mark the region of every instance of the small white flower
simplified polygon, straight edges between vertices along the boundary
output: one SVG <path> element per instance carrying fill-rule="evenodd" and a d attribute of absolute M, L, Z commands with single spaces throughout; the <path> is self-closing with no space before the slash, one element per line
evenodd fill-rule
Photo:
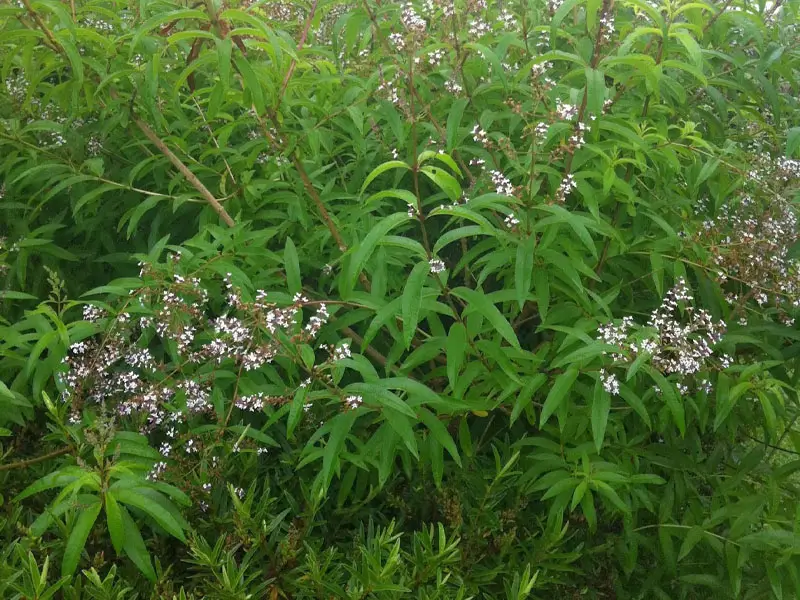
<path fill-rule="evenodd" d="M 350 395 L 345 398 L 345 403 L 348 408 L 353 409 L 357 408 L 362 404 L 363 400 L 362 396 L 358 395 Z"/>
<path fill-rule="evenodd" d="M 620 387 L 619 381 L 616 375 L 612 373 L 608 373 L 604 368 L 600 372 L 600 377 L 601 383 L 603 387 L 606 392 L 612 395 L 618 395 Z"/>
<path fill-rule="evenodd" d="M 504 222 L 505 226 L 509 228 L 513 228 L 520 223 L 519 219 L 512 213 L 505 217 Z"/>
<path fill-rule="evenodd" d="M 432 273 L 437 274 L 443 272 L 446 268 L 445 263 L 438 258 L 433 258 L 429 259 L 430 270 Z"/>

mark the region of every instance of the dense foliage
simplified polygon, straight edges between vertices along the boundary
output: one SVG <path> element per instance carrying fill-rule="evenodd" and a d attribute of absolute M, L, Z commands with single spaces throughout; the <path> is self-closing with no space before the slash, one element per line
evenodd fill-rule
<path fill-rule="evenodd" d="M 798 2 L 615 0 L 356 2 L 329 1 L 13 0 L 0 8 L 0 598 L 210 598 L 490 599 L 557 598 L 800 598 L 800 397 L 800 224 L 800 77 Z"/>

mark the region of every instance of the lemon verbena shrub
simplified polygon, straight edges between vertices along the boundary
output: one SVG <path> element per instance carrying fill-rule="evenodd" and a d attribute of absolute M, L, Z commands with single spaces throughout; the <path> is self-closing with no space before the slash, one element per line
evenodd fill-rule
<path fill-rule="evenodd" d="M 473 598 L 787 598 L 800 596 L 798 375 L 800 291 L 800 148 L 798 3 L 794 1 L 572 0 L 276 1 L 220 0 L 13 0 L 0 9 L 0 598 L 407 598 L 451 600 Z"/>

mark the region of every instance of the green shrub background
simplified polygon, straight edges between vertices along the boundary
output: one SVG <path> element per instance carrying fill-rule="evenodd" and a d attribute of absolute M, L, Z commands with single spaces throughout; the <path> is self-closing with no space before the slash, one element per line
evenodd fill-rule
<path fill-rule="evenodd" d="M 799 412 L 800 300 L 800 146 L 798 2 L 612 0 L 361 2 L 12 0 L 0 8 L 0 598 L 418 599 L 629 598 L 800 598 Z"/>

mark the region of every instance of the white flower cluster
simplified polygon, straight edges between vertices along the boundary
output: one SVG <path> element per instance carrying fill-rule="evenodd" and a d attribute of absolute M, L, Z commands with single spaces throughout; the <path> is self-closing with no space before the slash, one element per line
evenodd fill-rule
<path fill-rule="evenodd" d="M 552 66 L 552 62 L 546 61 L 545 62 L 539 63 L 532 65 L 531 70 L 531 74 L 534 78 L 543 77 L 546 73 Z"/>
<path fill-rule="evenodd" d="M 541 142 L 545 139 L 549 129 L 549 124 L 545 122 L 538 122 L 534 128 L 534 135 L 537 141 Z"/>
<path fill-rule="evenodd" d="M 584 145 L 585 141 L 584 133 L 588 130 L 588 126 L 584 122 L 580 122 L 576 124 L 575 129 L 572 134 L 569 138 L 569 142 L 575 151 L 580 148 Z"/>
<path fill-rule="evenodd" d="M 515 190 L 513 185 L 507 177 L 498 170 L 492 170 L 490 173 L 492 181 L 496 189 L 496 193 L 503 195 L 510 196 L 514 195 Z"/>
<path fill-rule="evenodd" d="M 267 405 L 274 405 L 282 403 L 284 399 L 280 397 L 269 396 L 261 392 L 254 394 L 240 396 L 236 398 L 234 403 L 237 408 L 249 412 L 259 412 Z"/>
<path fill-rule="evenodd" d="M 724 323 L 715 322 L 707 311 L 687 305 L 688 323 L 684 323 L 677 315 L 679 302 L 691 302 L 693 298 L 684 280 L 680 279 L 666 295 L 660 307 L 652 312 L 648 325 L 658 331 L 658 350 L 653 355 L 652 361 L 654 366 L 666 374 L 676 373 L 683 375 L 691 375 L 700 371 L 714 354 L 713 346 L 720 342 L 725 330 Z"/>
<path fill-rule="evenodd" d="M 429 260 L 430 272 L 436 274 L 443 272 L 446 268 L 445 263 L 441 259 L 434 257 Z"/>
<path fill-rule="evenodd" d="M 471 133 L 475 142 L 485 147 L 488 147 L 490 142 L 488 136 L 487 132 L 481 128 L 479 124 L 476 124 L 473 128 Z"/>
<path fill-rule="evenodd" d="M 515 16 L 507 9 L 502 9 L 498 18 L 498 19 L 504 28 L 508 30 L 512 30 L 516 29 L 517 20 Z"/>
<path fill-rule="evenodd" d="M 480 158 L 474 158 L 470 160 L 469 165 L 478 167 L 482 170 L 485 169 L 485 160 Z"/>
<path fill-rule="evenodd" d="M 429 65 L 434 66 L 439 66 L 441 62 L 446 56 L 447 54 L 445 49 L 439 48 L 428 53 L 427 58 Z"/>
<path fill-rule="evenodd" d="M 448 79 L 444 84 L 445 90 L 449 93 L 453 95 L 459 95 L 463 91 L 463 87 L 454 79 Z"/>
<path fill-rule="evenodd" d="M 390 43 L 396 51 L 401 52 L 406 48 L 405 40 L 402 34 L 398 33 L 391 33 L 388 38 Z"/>
<path fill-rule="evenodd" d="M 556 101 L 556 114 L 559 119 L 566 120 L 570 120 L 574 118 L 578 114 L 578 110 L 576 106 L 570 104 L 564 103 L 558 98 Z"/>
<path fill-rule="evenodd" d="M 516 217 L 514 213 L 511 213 L 504 218 L 504 225 L 510 229 L 514 228 L 516 226 L 520 223 L 519 219 Z"/>
<path fill-rule="evenodd" d="M 750 287 L 752 297 L 760 306 L 770 301 L 779 309 L 779 316 L 785 323 L 791 319 L 788 313 L 800 307 L 800 261 L 792 255 L 793 248 L 800 240 L 800 223 L 795 207 L 778 195 L 757 200 L 749 196 L 745 196 L 735 201 L 723 204 L 719 209 L 717 217 L 704 220 L 702 231 L 697 234 L 697 240 L 702 243 L 711 243 L 714 250 L 713 260 L 718 269 L 717 279 L 723 285 L 730 279 Z M 701 203 L 699 211 L 705 210 Z"/>
<path fill-rule="evenodd" d="M 160 478 L 168 466 L 167 459 L 180 439 L 186 454 L 198 454 L 202 449 L 202 439 L 186 438 L 188 421 L 213 412 L 212 382 L 197 363 L 233 361 L 246 370 L 260 367 L 274 358 L 282 347 L 277 336 L 286 336 L 294 343 L 309 343 L 328 320 L 327 307 L 321 303 L 303 330 L 297 327 L 302 308 L 312 302 L 300 294 L 295 296 L 292 305 L 282 308 L 268 303 L 266 291 L 257 290 L 255 302 L 244 301 L 242 291 L 234 287 L 229 276 L 223 280 L 227 303 L 222 315 L 217 316 L 219 308 L 207 306 L 209 294 L 199 280 L 178 274 L 163 276 L 147 265 L 141 265 L 143 275 L 163 285 L 139 289 L 140 312 L 147 312 L 149 303 L 151 316 L 134 319 L 125 311 L 110 319 L 99 307 L 84 306 L 84 319 L 93 322 L 109 321 L 108 330 L 90 338 L 72 343 L 63 362 L 64 371 L 57 378 L 62 402 L 71 404 L 69 422 L 75 425 L 81 421 L 81 407 L 101 403 L 119 416 L 136 418 L 144 435 L 155 431 L 168 438 L 159 449 L 165 460 L 157 462 L 150 473 L 150 479 Z M 234 405 L 242 411 L 258 412 L 266 405 L 278 406 L 288 401 L 288 397 L 269 396 L 261 392 L 233 398 Z M 151 340 L 153 331 L 179 350 L 175 365 L 168 365 L 147 346 L 142 346 L 140 340 Z M 332 360 L 340 360 L 351 355 L 348 341 L 332 350 Z M 168 260 L 168 268 L 175 269 L 181 260 L 177 256 Z"/>
<path fill-rule="evenodd" d="M 362 396 L 358 395 L 348 395 L 345 399 L 346 406 L 350 409 L 354 409 L 359 407 L 363 402 Z"/>
<path fill-rule="evenodd" d="M 403 6 L 401 13 L 401 21 L 406 29 L 413 33 L 421 34 L 425 32 L 427 28 L 427 23 L 415 10 L 411 2 L 406 2 Z"/>
<path fill-rule="evenodd" d="M 393 81 L 384 80 L 378 85 L 377 90 L 380 93 L 393 104 L 398 105 L 402 103 L 398 94 L 397 84 Z"/>
<path fill-rule="evenodd" d="M 560 203 L 563 203 L 571 192 L 576 189 L 577 185 L 574 178 L 574 175 L 570 173 L 565 176 L 556 191 L 555 200 Z"/>
<path fill-rule="evenodd" d="M 96 18 L 92 16 L 87 16 L 83 18 L 83 23 L 87 26 L 92 28 L 99 32 L 110 33 L 114 31 L 114 25 L 102 19 Z"/>
<path fill-rule="evenodd" d="M 625 317 L 619 325 L 610 324 L 598 327 L 598 339 L 617 348 L 610 356 L 616 362 L 626 362 L 634 360 L 637 356 L 646 354 L 650 356 L 652 365 L 666 375 L 676 374 L 684 377 L 696 375 L 701 370 L 718 366 L 725 369 L 733 359 L 723 355 L 718 357 L 717 366 L 711 361 L 715 356 L 714 346 L 720 342 L 725 331 L 723 322 L 715 322 L 709 313 L 690 304 L 693 299 L 684 280 L 680 279 L 665 296 L 660 306 L 651 313 L 647 326 L 651 330 L 641 329 L 642 336 L 633 337 L 632 330 L 636 325 L 632 317 Z M 683 313 L 678 309 L 684 305 Z"/>
<path fill-rule="evenodd" d="M 620 384 L 618 379 L 616 375 L 612 373 L 608 373 L 605 369 L 601 369 L 600 374 L 600 379 L 602 386 L 606 392 L 612 395 L 618 395 L 620 390 Z"/>
<path fill-rule="evenodd" d="M 7 77 L 5 83 L 6 88 L 11 98 L 15 103 L 20 104 L 24 102 L 28 91 L 29 83 L 22 71 L 18 71 L 16 75 Z"/>
<path fill-rule="evenodd" d="M 337 361 L 346 359 L 350 358 L 352 354 L 349 342 L 345 342 L 334 348 L 331 354 L 332 361 Z"/>
<path fill-rule="evenodd" d="M 486 21 L 479 17 L 470 20 L 469 25 L 469 35 L 475 38 L 479 38 L 491 32 L 491 27 Z"/>
<path fill-rule="evenodd" d="M 614 15 L 610 13 L 606 12 L 600 19 L 601 29 L 601 37 L 602 41 L 606 43 L 610 42 L 614 34 L 615 30 L 615 22 Z"/>

